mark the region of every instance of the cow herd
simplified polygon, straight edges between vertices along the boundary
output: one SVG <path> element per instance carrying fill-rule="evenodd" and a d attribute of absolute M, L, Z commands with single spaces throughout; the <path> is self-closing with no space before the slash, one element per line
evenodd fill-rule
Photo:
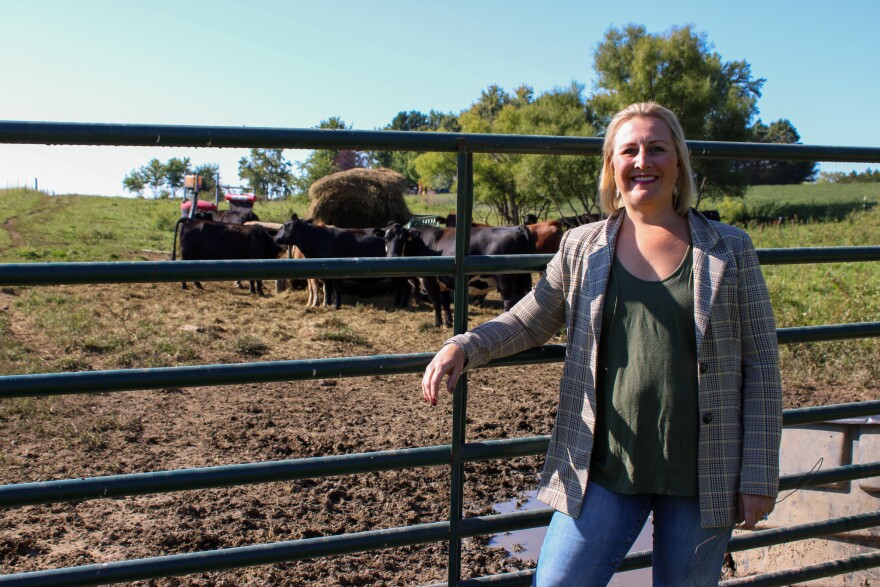
<path fill-rule="evenodd" d="M 271 259 L 280 257 L 291 247 L 295 247 L 296 258 L 351 258 L 419 256 L 455 256 L 455 228 L 426 226 L 406 227 L 396 222 L 380 228 L 343 229 L 300 219 L 295 214 L 281 226 L 252 220 L 238 224 L 236 219 L 197 217 L 180 219 L 176 227 L 172 259 L 176 258 L 179 239 L 181 260 Z M 557 220 L 514 226 L 474 226 L 471 230 L 469 255 L 504 255 L 551 254 L 557 252 L 562 237 L 563 223 Z M 407 308 L 414 291 L 426 296 L 434 307 L 435 325 L 451 325 L 451 294 L 454 284 L 451 275 L 416 279 L 399 277 L 391 279 L 396 307 Z M 531 289 L 531 274 L 473 275 L 469 284 L 470 293 L 479 299 L 492 290 L 500 292 L 505 312 Z M 338 309 L 342 304 L 343 289 L 338 279 L 323 280 L 324 304 Z M 317 284 L 310 281 L 310 304 L 317 305 Z M 251 293 L 263 294 L 262 283 L 251 281 Z"/>

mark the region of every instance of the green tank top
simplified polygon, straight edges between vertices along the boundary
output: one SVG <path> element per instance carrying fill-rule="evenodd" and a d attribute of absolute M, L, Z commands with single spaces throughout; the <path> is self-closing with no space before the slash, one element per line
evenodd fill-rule
<path fill-rule="evenodd" d="M 685 258 L 673 274 L 661 281 L 645 281 L 630 274 L 616 258 L 611 269 L 605 299 L 599 348 L 597 382 L 597 419 L 590 471 L 590 480 L 609 490 L 626 494 L 649 493 L 683 496 L 697 496 L 698 398 L 692 259 L 692 251 L 689 246 Z"/>

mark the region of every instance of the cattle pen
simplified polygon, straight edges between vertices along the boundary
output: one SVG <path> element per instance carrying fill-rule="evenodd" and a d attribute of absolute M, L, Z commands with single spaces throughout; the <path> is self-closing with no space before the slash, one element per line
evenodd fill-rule
<path fill-rule="evenodd" d="M 548 524 L 550 509 L 466 518 L 463 513 L 464 465 L 472 462 L 544 454 L 550 439 L 545 436 L 477 442 L 467 442 L 468 380 L 463 375 L 453 396 L 451 444 L 321 457 L 38 482 L 0 486 L 0 507 L 4 508 L 223 487 L 421 467 L 446 467 L 450 469 L 449 519 L 445 521 L 294 540 L 0 576 L 0 585 L 94 585 L 143 580 L 439 542 L 448 543 L 447 585 L 530 585 L 533 570 L 483 577 L 462 577 L 462 539 Z M 20 122 L 0 122 L 0 142 L 15 144 L 196 147 L 209 148 L 338 149 L 449 152 L 457 155 L 457 244 L 455 257 L 379 259 L 61 263 L 0 264 L 0 286 L 47 286 L 51 285 L 357 277 L 364 274 L 392 277 L 454 275 L 460 284 L 468 274 L 536 272 L 550 260 L 548 255 L 512 256 L 467 256 L 474 192 L 473 154 L 492 153 L 598 156 L 602 140 L 595 138 L 375 131 Z M 407 354 L 159 368 L 0 376 L 0 398 L 103 393 L 181 387 L 342 378 L 423 371 L 432 353 Z M 880 148 L 731 143 L 688 141 L 688 147 L 695 158 L 880 162 Z M 728 549 L 737 551 L 880 526 L 880 510 L 756 532 L 734 538 Z M 880 567 L 880 551 L 727 581 L 726 585 L 783 585 Z M 880 262 L 880 246 L 759 249 L 759 261 L 764 264 Z M 880 337 L 880 321 L 778 329 L 780 344 Z M 880 477 L 880 461 L 829 467 L 817 473 L 802 471 L 783 476 L 781 489 Z M 784 425 L 793 426 L 880 414 L 880 400 L 785 411 Z M 549 345 L 493 363 L 489 367 L 559 362 L 564 358 L 564 345 Z M 467 288 L 454 290 L 454 333 L 467 330 Z M 621 570 L 650 567 L 650 551 L 628 554 Z"/>

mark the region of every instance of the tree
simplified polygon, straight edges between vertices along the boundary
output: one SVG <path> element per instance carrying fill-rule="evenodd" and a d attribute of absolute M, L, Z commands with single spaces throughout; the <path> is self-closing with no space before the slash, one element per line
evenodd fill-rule
<path fill-rule="evenodd" d="M 816 173 L 816 163 L 807 161 L 758 160 L 754 161 L 740 162 L 739 166 L 750 185 L 773 185 L 796 184 L 814 181 Z M 755 122 L 752 128 L 752 142 L 765 143 L 794 144 L 800 143 L 800 137 L 796 129 L 788 119 L 780 119 L 767 126 L 760 119 Z"/>
<path fill-rule="evenodd" d="M 487 154 L 475 154 L 473 159 L 474 177 L 474 197 L 476 201 L 489 205 L 509 224 L 518 224 L 523 208 L 527 205 L 524 194 L 517 182 L 515 169 L 524 156 L 516 153 L 491 153 Z M 521 103 L 514 104 L 509 94 L 497 85 L 493 84 L 482 91 L 479 99 L 460 115 L 459 121 L 464 132 L 473 133 L 502 133 L 509 134 L 517 132 Z"/>
<path fill-rule="evenodd" d="M 529 201 L 540 205 L 531 211 L 540 217 L 551 209 L 559 216 L 588 212 L 599 213 L 600 209 L 596 200 L 596 189 L 601 163 L 600 158 L 569 155 L 544 156 L 540 155 L 525 156 L 516 170 L 518 181 L 523 191 L 529 194 Z M 523 108 L 519 133 L 555 136 L 595 136 L 596 132 L 589 119 L 583 85 L 573 81 L 568 88 L 556 88 L 540 96 Z"/>
<path fill-rule="evenodd" d="M 457 175 L 457 160 L 455 154 L 442 152 L 426 152 L 415 157 L 412 162 L 412 167 L 421 194 L 431 190 L 442 192 L 447 192 L 452 189 Z"/>
<path fill-rule="evenodd" d="M 443 113 L 432 109 L 427 116 L 427 130 L 441 132 L 457 133 L 461 131 L 460 123 L 456 114 L 452 113 Z"/>
<path fill-rule="evenodd" d="M 172 198 L 176 198 L 177 190 L 183 188 L 185 177 L 190 171 L 190 160 L 188 156 L 182 159 L 172 158 L 164 165 L 165 173 L 165 183 L 171 191 Z"/>
<path fill-rule="evenodd" d="M 511 96 L 504 91 L 501 87 L 496 84 L 492 84 L 482 91 L 479 99 L 471 108 L 471 112 L 476 115 L 478 119 L 486 123 L 490 123 L 495 120 L 505 106 L 512 102 Z M 531 95 L 533 93 L 530 87 L 522 93 Z M 522 106 L 522 103 L 517 104 Z"/>
<path fill-rule="evenodd" d="M 124 179 L 122 183 L 125 190 L 140 197 L 143 197 L 143 191 L 147 185 L 147 178 L 141 169 L 132 170 Z"/>
<path fill-rule="evenodd" d="M 291 171 L 291 163 L 284 158 L 282 149 L 264 149 L 252 148 L 248 157 L 241 158 L 239 162 L 239 176 L 246 182 L 257 197 L 263 197 L 268 199 L 288 197 L 291 193 L 293 178 Z"/>
<path fill-rule="evenodd" d="M 460 128 L 457 116 L 451 113 L 445 114 L 432 110 L 427 114 L 414 110 L 399 112 L 383 130 L 406 131 L 421 131 L 458 132 Z M 394 151 L 374 152 L 369 162 L 372 167 L 383 167 L 395 170 L 406 177 L 411 189 L 417 188 L 419 192 L 429 189 L 427 184 L 419 181 L 420 174 L 416 167 L 416 159 L 422 154 L 418 152 Z M 428 169 L 433 163 L 426 167 L 427 178 L 431 176 L 430 189 L 448 189 L 452 182 L 451 178 L 444 172 L 438 175 Z"/>
<path fill-rule="evenodd" d="M 427 130 L 429 121 L 428 116 L 418 111 L 415 110 L 411 111 L 400 111 L 392 120 L 390 124 L 385 127 L 388 130 L 411 131 L 418 131 Z"/>
<path fill-rule="evenodd" d="M 140 172 L 142 173 L 147 185 L 149 185 L 151 189 L 154 198 L 158 198 L 162 195 L 161 190 L 166 181 L 166 176 L 165 165 L 156 158 L 154 158 L 145 166 L 141 167 Z"/>
<path fill-rule="evenodd" d="M 750 138 L 751 121 L 758 112 L 757 105 L 765 79 L 752 77 L 750 65 L 744 61 L 724 62 L 719 54 L 713 51 L 705 35 L 694 31 L 690 26 L 674 28 L 664 35 L 648 34 L 644 26 L 632 24 L 619 29 L 610 28 L 596 51 L 594 61 L 598 91 L 589 101 L 597 126 L 604 128 L 614 113 L 634 102 L 655 101 L 675 112 L 681 121 L 686 137 L 691 140 L 744 141 Z M 697 160 L 693 164 L 699 197 L 744 194 L 745 186 L 743 175 L 727 160 Z"/>
<path fill-rule="evenodd" d="M 305 161 L 298 164 L 299 176 L 293 179 L 294 186 L 299 193 L 307 193 L 309 188 L 315 181 L 333 173 L 359 167 L 366 167 L 366 160 L 362 153 L 352 150 L 343 149 L 339 150 L 328 149 L 314 150 Z M 320 122 L 317 128 L 332 130 L 346 130 L 352 128 L 339 117 L 335 116 Z"/>
<path fill-rule="evenodd" d="M 822 183 L 875 183 L 880 182 L 880 170 L 872 170 L 869 166 L 864 172 L 860 173 L 853 170 L 848 174 L 844 172 L 823 172 L 819 173 L 818 181 Z"/>
<path fill-rule="evenodd" d="M 217 197 L 223 196 L 222 190 L 219 186 L 219 176 L 220 168 L 218 163 L 205 163 L 197 166 L 192 173 L 202 178 L 202 191 L 207 192 L 212 192 L 216 189 L 218 190 Z"/>
<path fill-rule="evenodd" d="M 204 177 L 202 189 L 206 191 L 213 190 L 219 177 L 219 165 L 215 163 L 203 164 L 199 166 L 193 171 L 190 165 L 190 159 L 186 157 L 182 159 L 172 158 L 164 164 L 155 158 L 146 165 L 131 171 L 123 180 L 124 189 L 140 196 L 146 186 L 150 186 L 154 198 L 165 197 L 169 196 L 169 191 L 162 188 L 169 188 L 171 197 L 176 197 L 176 191 L 184 186 L 185 176 L 191 173 Z"/>
<path fill-rule="evenodd" d="M 531 212 L 540 216 L 552 209 L 560 211 L 573 201 L 589 209 L 593 202 L 597 164 L 594 159 L 574 156 L 548 156 L 497 153 L 474 155 L 474 186 L 476 200 L 493 208 L 507 223 L 518 224 L 525 213 Z M 563 136 L 589 136 L 595 134 L 586 114 L 582 86 L 574 83 L 569 87 L 550 91 L 536 98 L 531 87 L 522 85 L 511 95 L 496 85 L 490 85 L 473 105 L 458 117 L 462 132 L 478 133 L 523 134 L 541 134 Z M 447 153 L 426 153 L 415 160 L 414 164 L 421 181 L 430 185 L 436 182 L 447 180 L 451 183 L 455 175 L 455 156 Z"/>

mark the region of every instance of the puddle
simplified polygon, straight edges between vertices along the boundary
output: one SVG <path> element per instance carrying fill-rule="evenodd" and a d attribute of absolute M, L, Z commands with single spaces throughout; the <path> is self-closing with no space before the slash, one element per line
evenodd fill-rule
<path fill-rule="evenodd" d="M 489 542 L 489 546 L 504 548 L 510 555 L 535 564 L 547 529 L 542 527 L 515 531 L 493 536 Z M 609 584 L 621 587 L 650 587 L 652 583 L 650 568 L 629 571 L 615 574 Z M 515 499 L 501 504 L 497 504 L 493 507 L 499 514 L 547 508 L 545 504 L 536 499 L 536 491 L 526 492 L 526 498 L 521 504 Z M 652 549 L 651 516 L 649 518 L 629 552 L 637 552 Z"/>

